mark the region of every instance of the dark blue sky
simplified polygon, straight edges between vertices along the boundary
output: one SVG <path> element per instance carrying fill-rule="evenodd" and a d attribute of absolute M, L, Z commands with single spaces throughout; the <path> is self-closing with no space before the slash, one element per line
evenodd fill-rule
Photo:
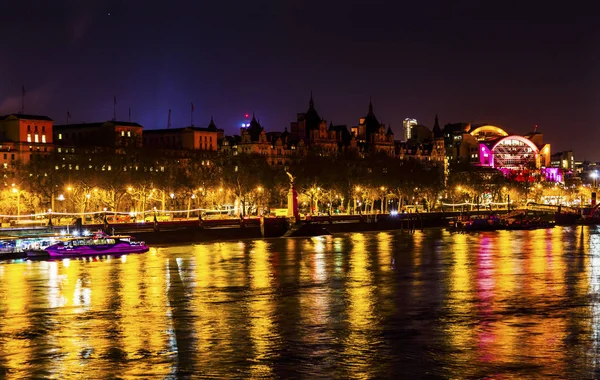
<path fill-rule="evenodd" d="M 390 125 L 400 139 L 402 118 L 412 117 L 431 127 L 436 112 L 442 122 L 492 122 L 516 133 L 526 133 L 537 123 L 554 150 L 575 149 L 576 159 L 600 159 L 596 146 L 600 140 L 599 59 L 600 33 L 594 8 L 568 3 L 506 1 L 490 3 L 479 1 L 422 1 L 414 2 L 372 1 L 203 1 L 51 1 L 24 0 L 3 5 L 4 18 L 0 24 L 2 51 L 0 62 L 0 114 L 19 111 L 22 83 L 26 87 L 25 112 L 48 115 L 63 124 L 68 109 L 74 122 L 108 120 L 113 115 L 113 93 L 117 98 L 117 119 L 127 120 L 128 106 L 132 108 L 132 119 L 149 128 L 166 128 L 168 109 L 172 109 L 172 127 L 181 127 L 190 123 L 190 102 L 195 103 L 194 124 L 204 127 L 213 115 L 218 126 L 230 134 L 236 133 L 245 113 L 255 113 L 267 130 L 281 130 L 307 108 L 311 89 L 320 116 L 337 124 L 353 125 L 366 113 L 370 96 L 379 120 Z"/>

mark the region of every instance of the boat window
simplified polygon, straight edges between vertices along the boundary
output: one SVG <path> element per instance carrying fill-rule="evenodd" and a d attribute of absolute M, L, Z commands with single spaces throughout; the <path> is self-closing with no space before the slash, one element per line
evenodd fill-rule
<path fill-rule="evenodd" d="M 115 244 L 115 239 L 110 239 L 110 238 L 106 240 L 108 244 Z"/>

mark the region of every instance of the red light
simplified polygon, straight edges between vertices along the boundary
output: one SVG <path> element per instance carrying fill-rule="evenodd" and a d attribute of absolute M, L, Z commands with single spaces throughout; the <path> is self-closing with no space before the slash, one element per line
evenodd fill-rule
<path fill-rule="evenodd" d="M 245 114 L 245 118 L 249 118 L 249 114 Z"/>

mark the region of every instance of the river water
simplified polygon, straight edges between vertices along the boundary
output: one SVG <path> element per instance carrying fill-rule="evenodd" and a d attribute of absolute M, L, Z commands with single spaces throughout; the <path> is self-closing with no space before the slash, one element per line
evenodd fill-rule
<path fill-rule="evenodd" d="M 62 261 L 20 261 L 0 263 L 0 378 L 293 378 L 548 378 L 599 378 L 600 308 L 600 230 L 594 228 L 557 228 L 548 230 L 492 232 L 468 235 L 432 230 L 411 234 L 399 232 L 356 233 L 329 237 L 261 240 L 153 248 L 147 254 Z"/>

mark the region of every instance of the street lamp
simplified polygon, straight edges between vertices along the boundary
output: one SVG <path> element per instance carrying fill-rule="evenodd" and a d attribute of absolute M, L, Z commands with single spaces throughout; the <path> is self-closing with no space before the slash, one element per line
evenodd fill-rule
<path fill-rule="evenodd" d="M 11 191 L 17 195 L 17 216 L 20 217 L 20 192 L 17 188 L 13 187 Z"/>
<path fill-rule="evenodd" d="M 258 186 L 257 189 L 258 194 L 257 201 L 257 215 L 259 218 L 262 214 L 261 207 L 261 195 L 263 190 L 262 186 Z"/>
<path fill-rule="evenodd" d="M 594 207 L 596 204 L 596 192 L 597 184 L 598 174 L 597 170 L 594 170 L 590 175 L 590 176 L 592 179 L 591 203 L 591 207 Z"/>
<path fill-rule="evenodd" d="M 360 185 L 355 187 L 355 192 L 357 193 L 355 197 L 354 198 L 354 212 L 357 212 L 357 207 L 360 206 L 360 202 L 358 193 L 361 191 Z"/>

